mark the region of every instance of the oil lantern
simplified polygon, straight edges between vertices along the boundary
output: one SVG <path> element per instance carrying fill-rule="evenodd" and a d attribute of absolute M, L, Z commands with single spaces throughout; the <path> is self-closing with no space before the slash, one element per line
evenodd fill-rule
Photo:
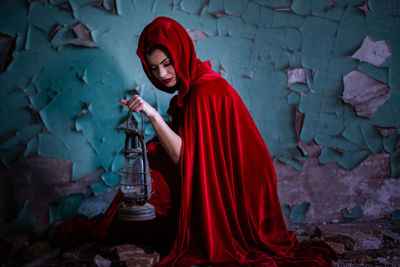
<path fill-rule="evenodd" d="M 149 203 L 147 203 L 151 194 L 151 181 L 144 138 L 145 136 L 143 128 L 143 116 L 141 113 L 142 125 L 142 130 L 138 131 L 138 124 L 131 112 L 128 112 L 128 117 L 126 123 L 125 133 L 124 160 L 124 166 L 118 171 L 121 176 L 120 189 L 122 196 L 122 200 L 118 207 L 118 218 L 122 220 L 135 221 L 143 221 L 150 220 L 155 218 L 155 208 Z"/>

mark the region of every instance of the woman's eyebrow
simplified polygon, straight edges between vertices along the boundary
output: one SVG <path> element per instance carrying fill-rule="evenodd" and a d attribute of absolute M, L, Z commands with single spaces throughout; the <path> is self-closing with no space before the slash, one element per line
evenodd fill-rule
<path fill-rule="evenodd" d="M 168 59 L 170 58 L 168 57 L 167 57 L 158 64 L 161 64 Z"/>

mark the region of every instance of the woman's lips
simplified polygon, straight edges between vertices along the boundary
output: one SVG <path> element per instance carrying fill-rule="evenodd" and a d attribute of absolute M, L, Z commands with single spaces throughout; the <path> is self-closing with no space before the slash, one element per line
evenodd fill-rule
<path fill-rule="evenodd" d="M 171 82 L 172 80 L 172 78 L 168 78 L 170 79 L 165 79 L 161 80 L 163 81 L 163 83 L 167 84 Z"/>

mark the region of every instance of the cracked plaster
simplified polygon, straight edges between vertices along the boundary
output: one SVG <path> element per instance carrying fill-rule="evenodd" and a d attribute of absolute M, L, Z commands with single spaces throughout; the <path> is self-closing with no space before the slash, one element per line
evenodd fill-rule
<path fill-rule="evenodd" d="M 11 167 L 19 158 L 32 154 L 66 160 L 72 162 L 72 179 L 77 180 L 98 170 L 115 173 L 122 164 L 122 134 L 118 127 L 126 115 L 126 109 L 120 107 L 118 99 L 138 93 L 152 104 L 165 118 L 170 95 L 155 90 L 145 76 L 134 52 L 141 29 L 156 16 L 170 16 L 184 25 L 195 42 L 199 58 L 211 61 L 213 68 L 226 78 L 237 90 L 247 105 L 273 157 L 301 171 L 309 156 L 301 146 L 314 142 L 323 148 L 318 160 L 322 164 L 336 163 L 347 169 L 355 168 L 372 154 L 381 153 L 384 147 L 390 153 L 392 176 L 399 176 L 400 149 L 393 143 L 400 130 L 400 85 L 397 73 L 400 67 L 400 28 L 399 7 L 396 1 L 312 1 L 290 0 L 206 1 L 181 0 L 126 1 L 122 0 L 100 1 L 83 0 L 41 1 L 4 0 L 0 2 L 0 24 L 1 42 L 14 43 L 15 49 L 1 49 L 3 71 L 0 76 L 2 102 L 0 116 L 3 123 L 0 133 L 0 157 L 3 165 Z M 348 78 L 354 78 L 352 89 L 354 96 L 361 97 L 363 92 L 368 92 L 375 96 L 384 92 L 379 104 L 365 107 L 362 113 L 340 100 L 349 87 Z M 395 129 L 390 140 L 384 141 L 384 136 L 376 133 L 378 127 Z M 148 138 L 155 133 L 146 120 L 144 127 Z M 360 78 L 367 81 L 360 86 Z M 105 184 L 100 178 L 98 184 Z"/>
<path fill-rule="evenodd" d="M 361 62 L 366 62 L 374 65 L 379 67 L 380 66 L 392 55 L 390 52 L 389 46 L 387 44 L 384 40 L 375 42 L 371 37 L 367 36 L 366 36 L 361 46 L 352 56 L 352 57 L 357 59 Z"/>
<path fill-rule="evenodd" d="M 358 116 L 363 117 L 372 118 L 375 112 L 390 97 L 388 93 L 389 91 L 388 85 L 377 81 L 365 73 L 355 70 L 343 77 L 344 86 L 343 97 L 342 96 L 343 101 L 350 104 L 354 106 Z"/>

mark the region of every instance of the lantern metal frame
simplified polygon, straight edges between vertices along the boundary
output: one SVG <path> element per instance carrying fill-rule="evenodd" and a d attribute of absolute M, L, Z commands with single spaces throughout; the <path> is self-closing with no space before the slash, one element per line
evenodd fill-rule
<path fill-rule="evenodd" d="M 120 188 L 122 195 L 122 200 L 118 207 L 118 218 L 122 220 L 133 221 L 143 221 L 155 219 L 155 209 L 151 204 L 146 202 L 150 199 L 151 193 L 151 179 L 149 171 L 147 155 L 144 138 L 145 134 L 143 128 L 143 116 L 141 113 L 142 129 L 140 132 L 137 127 L 137 122 L 129 110 L 126 123 L 125 134 L 124 157 L 125 161 L 124 166 L 120 170 L 120 175 L 134 175 L 141 174 L 142 178 L 139 184 L 120 184 L 120 186 L 129 186 L 142 187 L 143 189 L 143 195 L 137 196 L 133 196 L 129 194 L 125 194 L 121 188 Z M 129 166 L 125 166 L 129 160 L 139 158 L 137 157 L 142 156 L 143 172 L 129 172 Z M 141 147 L 138 147 L 140 143 Z"/>

